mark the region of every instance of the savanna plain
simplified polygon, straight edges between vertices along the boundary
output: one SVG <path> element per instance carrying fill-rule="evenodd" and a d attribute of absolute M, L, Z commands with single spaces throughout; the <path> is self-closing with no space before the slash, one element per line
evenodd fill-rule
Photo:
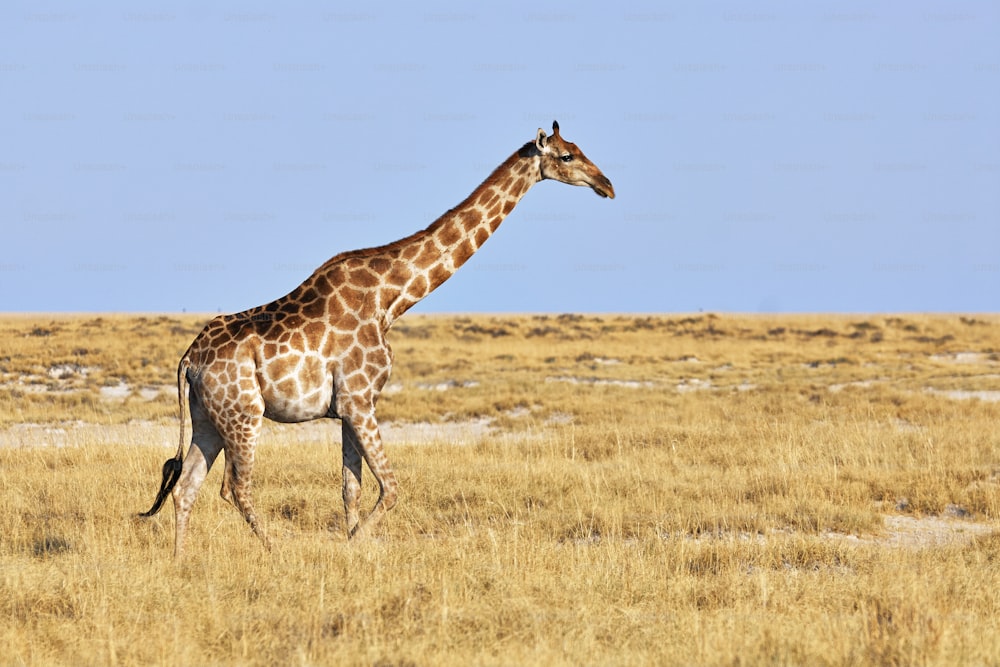
<path fill-rule="evenodd" d="M 148 520 L 135 516 L 149 507 L 177 441 L 176 362 L 208 318 L 201 316 L 0 315 L 0 664 L 755 665 L 1000 665 L 1000 316 L 749 316 L 698 314 L 690 316 L 406 316 L 390 332 L 397 365 L 378 406 L 387 450 L 400 481 L 401 501 L 367 541 L 347 542 L 341 497 L 340 426 L 334 421 L 265 426 L 254 472 L 255 499 L 275 547 L 267 553 L 231 506 L 218 498 L 222 465 L 213 468 L 195 506 L 184 560 L 172 560 L 173 506 Z M 368 474 L 363 505 L 370 509 L 378 494 Z"/>

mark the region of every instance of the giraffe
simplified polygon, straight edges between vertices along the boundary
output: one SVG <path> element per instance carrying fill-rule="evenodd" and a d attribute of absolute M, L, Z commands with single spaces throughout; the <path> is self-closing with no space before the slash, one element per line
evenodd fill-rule
<path fill-rule="evenodd" d="M 271 544 L 252 501 L 251 480 L 257 442 L 264 418 L 289 424 L 324 418 L 340 418 L 342 431 L 343 498 L 349 540 L 368 534 L 397 501 L 398 484 L 383 447 L 375 411 L 377 400 L 390 374 L 394 355 L 385 337 L 393 322 L 457 271 L 478 250 L 533 185 L 546 179 L 592 188 L 600 197 L 615 198 L 613 185 L 576 145 L 563 139 L 556 121 L 549 136 L 542 129 L 491 173 L 466 199 L 422 230 L 387 245 L 341 253 L 328 260 L 292 292 L 268 304 L 212 319 L 192 342 L 178 364 L 177 377 L 181 435 L 177 453 L 163 465 L 161 488 L 146 517 L 156 514 L 171 493 L 175 511 L 175 558 L 182 554 L 189 517 L 197 492 L 220 452 L 225 452 L 221 497 L 236 508 L 267 549 Z M 375 478 L 380 492 L 373 510 L 362 520 L 359 509 L 363 460 Z M 185 411 L 193 422 L 189 449 L 184 457 Z"/>

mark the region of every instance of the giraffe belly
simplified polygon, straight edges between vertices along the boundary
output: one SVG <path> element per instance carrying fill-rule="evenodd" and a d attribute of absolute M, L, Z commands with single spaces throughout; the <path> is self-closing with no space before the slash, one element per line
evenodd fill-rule
<path fill-rule="evenodd" d="M 307 357 L 296 364 L 293 372 L 277 374 L 263 369 L 257 373 L 265 406 L 264 416 L 274 421 L 290 423 L 307 421 L 327 416 L 333 400 L 333 376 L 313 358 Z"/>
<path fill-rule="evenodd" d="M 279 391 L 266 393 L 264 397 L 265 403 L 264 417 L 277 422 L 292 423 L 314 420 L 328 415 L 332 401 L 332 388 L 326 391 L 318 390 L 304 395 L 290 395 Z"/>

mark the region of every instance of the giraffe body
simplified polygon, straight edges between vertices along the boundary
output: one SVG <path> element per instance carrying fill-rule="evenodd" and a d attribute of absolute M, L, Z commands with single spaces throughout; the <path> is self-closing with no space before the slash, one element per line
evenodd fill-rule
<path fill-rule="evenodd" d="M 556 122 L 550 138 L 543 131 L 508 158 L 468 198 L 419 232 L 384 246 L 342 253 L 327 261 L 291 293 L 265 305 L 212 319 L 184 353 L 178 368 L 178 387 L 181 416 L 181 440 L 177 455 L 165 463 L 161 488 L 153 507 L 144 516 L 155 514 L 172 490 L 176 521 L 175 556 L 182 553 L 188 518 L 197 492 L 219 453 L 226 452 L 221 495 L 238 509 L 265 546 L 269 545 L 252 501 L 251 480 L 255 449 L 264 418 L 289 424 L 327 417 L 342 419 L 343 495 L 349 537 L 367 533 L 396 502 L 398 484 L 385 454 L 375 413 L 378 398 L 389 377 L 394 356 L 385 336 L 395 320 L 460 268 L 492 234 L 533 184 L 547 178 L 590 187 L 602 197 L 615 197 L 611 182 L 572 144 L 562 139 Z M 359 509 L 363 460 L 380 486 L 379 500 L 362 522 Z M 192 424 L 191 447 L 183 457 L 185 402 L 189 407 Z"/>

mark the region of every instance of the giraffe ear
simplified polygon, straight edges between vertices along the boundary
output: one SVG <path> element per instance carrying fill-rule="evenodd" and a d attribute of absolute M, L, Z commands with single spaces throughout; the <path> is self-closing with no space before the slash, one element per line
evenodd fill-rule
<path fill-rule="evenodd" d="M 535 144 L 537 148 L 540 152 L 544 152 L 547 142 L 547 135 L 543 129 L 539 128 L 537 134 Z"/>

